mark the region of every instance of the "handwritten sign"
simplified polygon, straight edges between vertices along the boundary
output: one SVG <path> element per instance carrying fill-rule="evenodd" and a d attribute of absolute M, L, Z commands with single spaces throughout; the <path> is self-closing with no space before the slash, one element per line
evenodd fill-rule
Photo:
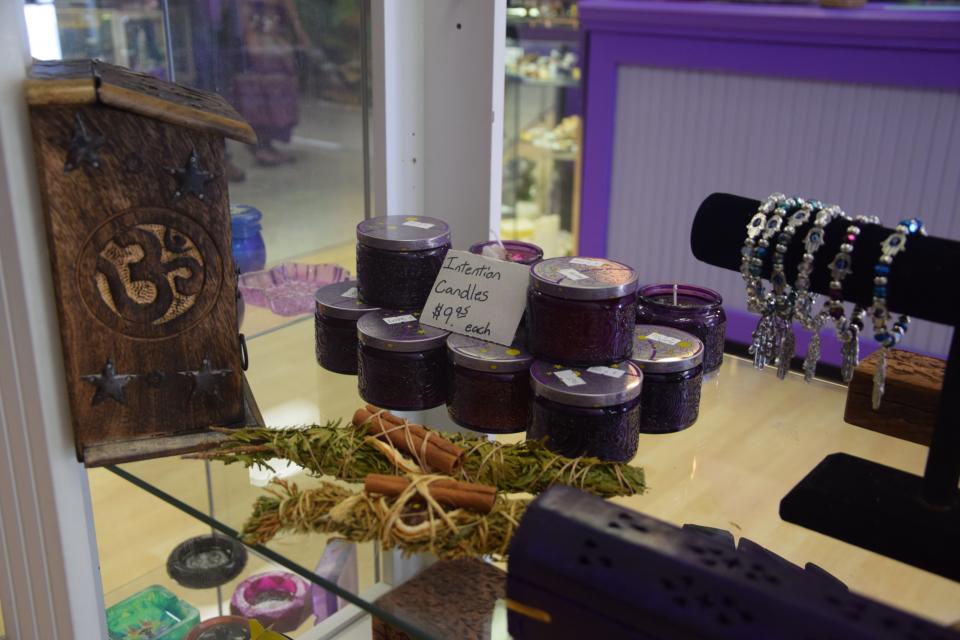
<path fill-rule="evenodd" d="M 524 311 L 530 270 L 528 266 L 489 258 L 463 251 L 451 250 L 447 254 L 421 315 L 420 323 L 508 346 L 512 343 Z"/>

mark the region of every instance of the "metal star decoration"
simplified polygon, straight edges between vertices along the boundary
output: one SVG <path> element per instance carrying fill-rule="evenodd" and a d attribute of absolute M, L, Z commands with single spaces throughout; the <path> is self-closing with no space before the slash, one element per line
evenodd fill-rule
<path fill-rule="evenodd" d="M 217 175 L 202 168 L 195 150 L 192 150 L 183 168 L 179 169 L 169 167 L 167 171 L 176 178 L 178 185 L 173 198 L 178 199 L 190 194 L 202 201 L 206 201 L 205 188 L 207 184 L 215 179 Z"/>
<path fill-rule="evenodd" d="M 205 355 L 199 370 L 191 371 L 178 371 L 179 375 L 187 376 L 191 378 L 193 383 L 191 394 L 191 398 L 198 393 L 214 398 L 219 401 L 223 401 L 220 390 L 220 380 L 232 372 L 232 369 L 214 369 L 211 364 L 210 357 Z"/>
<path fill-rule="evenodd" d="M 103 135 L 91 135 L 88 131 L 78 112 L 75 116 L 76 127 L 72 136 L 68 142 L 67 156 L 64 166 L 64 173 L 69 173 L 84 164 L 95 169 L 99 169 L 101 165 L 99 150 L 107 142 Z"/>
<path fill-rule="evenodd" d="M 96 406 L 109 397 L 120 404 L 126 405 L 126 400 L 124 387 L 138 376 L 128 374 L 120 375 L 116 374 L 114 363 L 111 356 L 107 361 L 100 374 L 82 376 L 82 380 L 96 387 L 96 391 L 92 399 L 91 406 Z"/>

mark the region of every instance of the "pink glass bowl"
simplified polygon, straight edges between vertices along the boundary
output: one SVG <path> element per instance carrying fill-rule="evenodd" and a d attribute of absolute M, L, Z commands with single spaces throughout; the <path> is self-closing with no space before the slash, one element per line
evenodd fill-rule
<path fill-rule="evenodd" d="M 294 316 L 311 312 L 314 308 L 314 295 L 318 289 L 330 284 L 350 279 L 350 272 L 337 265 L 322 264 L 283 263 L 271 269 L 243 274 L 238 279 L 238 287 L 245 302 L 255 306 L 269 308 L 273 313 L 283 316 Z"/>
<path fill-rule="evenodd" d="M 294 574 L 280 571 L 272 571 L 251 576 L 239 584 L 233 593 L 230 604 L 231 614 L 255 619 L 266 628 L 279 632 L 291 631 L 299 627 L 311 613 L 309 584 L 302 578 Z"/>

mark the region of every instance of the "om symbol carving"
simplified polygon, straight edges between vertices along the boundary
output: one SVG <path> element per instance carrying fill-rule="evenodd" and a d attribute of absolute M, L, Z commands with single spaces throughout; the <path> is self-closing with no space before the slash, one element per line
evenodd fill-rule
<path fill-rule="evenodd" d="M 143 208 L 121 214 L 105 222 L 93 232 L 82 250 L 77 271 L 79 286 L 84 301 L 96 317 L 109 327 L 136 338 L 167 337 L 186 329 L 208 312 L 217 297 L 222 281 L 221 259 L 216 246 L 202 227 L 188 217 L 166 209 Z"/>

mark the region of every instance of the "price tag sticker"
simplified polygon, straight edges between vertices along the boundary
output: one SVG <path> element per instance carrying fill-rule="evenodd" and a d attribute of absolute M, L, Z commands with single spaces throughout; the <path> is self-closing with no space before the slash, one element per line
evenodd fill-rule
<path fill-rule="evenodd" d="M 420 318 L 420 323 L 457 333 L 507 346 L 511 346 L 525 309 L 530 270 L 528 266 L 478 255 L 466 251 L 450 250 L 446 255 L 442 266 L 434 283 Z"/>
<path fill-rule="evenodd" d="M 572 370 L 559 370 L 554 373 L 566 386 L 575 386 L 584 385 L 587 383 Z"/>
<path fill-rule="evenodd" d="M 573 258 L 568 261 L 572 264 L 582 265 L 594 267 L 601 267 L 606 264 L 604 261 L 584 258 L 575 257 L 577 258 Z"/>
<path fill-rule="evenodd" d="M 622 369 L 618 369 L 604 366 L 594 366 L 587 369 L 589 372 L 602 375 L 613 378 L 619 378 L 625 375 L 626 371 Z"/>
<path fill-rule="evenodd" d="M 435 226 L 434 224 L 417 221 L 406 221 L 402 223 L 402 226 L 416 227 L 422 229 L 429 229 Z"/>
<path fill-rule="evenodd" d="M 647 335 L 646 338 L 652 340 L 673 346 L 677 345 L 681 341 L 679 339 L 661 334 L 656 332 L 652 332 Z"/>
<path fill-rule="evenodd" d="M 560 269 L 556 272 L 561 274 L 568 279 L 576 281 L 581 280 L 589 279 L 589 276 L 585 275 L 578 271 L 574 269 Z"/>
<path fill-rule="evenodd" d="M 388 317 L 384 317 L 383 322 L 387 324 L 392 325 L 409 322 L 416 321 L 417 319 L 415 316 L 408 314 L 404 315 Z"/>
<path fill-rule="evenodd" d="M 357 287 L 352 287 L 341 294 L 341 297 L 354 299 L 358 298 L 358 291 Z"/>

